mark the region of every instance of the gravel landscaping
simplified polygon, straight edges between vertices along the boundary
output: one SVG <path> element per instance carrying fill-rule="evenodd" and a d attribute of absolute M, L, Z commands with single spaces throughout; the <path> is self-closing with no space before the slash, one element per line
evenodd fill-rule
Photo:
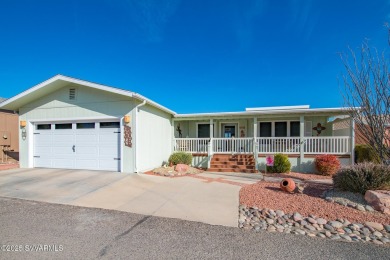
<path fill-rule="evenodd" d="M 278 209 L 288 213 L 298 212 L 306 217 L 312 214 L 331 220 L 335 220 L 339 218 L 355 222 L 363 223 L 366 221 L 378 222 L 384 224 L 390 224 L 390 215 L 386 215 L 378 212 L 364 212 L 348 207 L 343 206 L 336 203 L 329 202 L 321 198 L 323 192 L 331 186 L 308 183 L 304 190 L 303 194 L 295 193 L 287 193 L 280 190 L 279 183 L 263 182 L 259 182 L 254 184 L 243 187 L 240 191 L 240 205 L 245 205 L 249 207 L 267 208 L 276 210 Z"/>
<path fill-rule="evenodd" d="M 385 244 L 390 245 L 390 216 L 373 210 L 365 201 L 362 195 L 349 192 L 336 191 L 332 189 L 332 185 L 310 182 L 310 180 L 317 179 L 322 179 L 327 176 L 318 176 L 321 178 L 316 178 L 312 175 L 295 173 L 294 175 L 288 174 L 279 176 L 274 174 L 269 175 L 275 177 L 290 177 L 303 180 L 305 188 L 302 193 L 288 193 L 281 191 L 279 183 L 261 181 L 254 184 L 244 186 L 240 191 L 239 227 L 245 229 L 252 229 L 256 231 L 263 230 L 267 230 L 271 232 L 280 232 L 297 234 L 350 241 L 372 242 L 376 244 Z"/>

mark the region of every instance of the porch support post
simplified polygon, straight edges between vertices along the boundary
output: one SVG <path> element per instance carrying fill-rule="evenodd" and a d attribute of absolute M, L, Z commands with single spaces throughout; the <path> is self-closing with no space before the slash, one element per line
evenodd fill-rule
<path fill-rule="evenodd" d="M 172 154 L 175 150 L 176 143 L 175 140 L 175 121 L 172 117 L 171 121 L 172 129 L 171 133 L 172 143 L 171 148 L 171 152 Z"/>
<path fill-rule="evenodd" d="M 255 170 L 258 170 L 258 146 L 256 138 L 257 136 L 257 117 L 254 117 L 253 120 L 253 151 L 255 162 Z"/>
<path fill-rule="evenodd" d="M 210 168 L 210 165 L 213 153 L 213 141 L 214 127 L 213 120 L 211 117 L 210 122 L 210 128 L 209 126 L 210 131 L 209 135 L 210 137 L 210 141 L 208 145 L 208 168 Z"/>
<path fill-rule="evenodd" d="M 354 117 L 351 117 L 350 122 L 350 163 L 352 166 L 355 162 L 355 156 L 354 152 L 355 144 L 355 122 L 353 118 Z"/>
<path fill-rule="evenodd" d="M 300 116 L 300 153 L 299 168 L 301 172 L 303 171 L 303 167 L 304 153 L 304 135 L 305 131 L 304 116 Z"/>

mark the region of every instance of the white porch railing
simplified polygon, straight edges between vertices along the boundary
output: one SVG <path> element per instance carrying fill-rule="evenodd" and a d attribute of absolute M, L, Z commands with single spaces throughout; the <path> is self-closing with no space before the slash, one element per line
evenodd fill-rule
<path fill-rule="evenodd" d="M 192 153 L 208 153 L 208 145 L 210 141 L 210 138 L 175 138 L 175 148 L 174 146 L 175 151 L 182 151 Z"/>
<path fill-rule="evenodd" d="M 300 151 L 300 138 L 298 137 L 267 137 L 265 138 L 256 138 L 258 143 L 259 150 L 258 153 L 282 153 L 286 154 L 299 153 Z"/>
<path fill-rule="evenodd" d="M 306 154 L 346 154 L 350 153 L 351 139 L 350 137 L 344 137 L 340 136 L 338 137 L 305 137 L 304 152 Z"/>
<path fill-rule="evenodd" d="M 300 137 L 275 137 L 239 138 L 212 138 L 211 151 L 208 151 L 208 146 L 211 138 L 174 138 L 174 151 L 183 151 L 193 153 L 214 153 L 235 154 L 239 153 L 248 154 L 252 153 L 267 154 L 281 153 L 288 154 L 300 154 L 301 142 L 302 144 L 305 154 L 349 154 L 351 150 L 351 138 L 342 136 L 332 137 L 304 137 L 301 141 Z M 254 151 L 254 140 L 256 140 L 258 147 L 258 151 Z"/>
<path fill-rule="evenodd" d="M 223 153 L 227 154 L 234 153 L 234 154 L 239 153 L 253 153 L 253 138 L 213 138 L 213 143 L 212 147 L 213 149 L 213 153 Z"/>

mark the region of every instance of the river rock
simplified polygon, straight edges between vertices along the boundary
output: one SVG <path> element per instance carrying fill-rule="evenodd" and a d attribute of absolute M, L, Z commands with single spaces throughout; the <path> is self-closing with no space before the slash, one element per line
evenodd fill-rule
<path fill-rule="evenodd" d="M 334 231 L 334 229 L 331 225 L 327 224 L 326 225 L 325 223 L 324 228 L 330 231 Z"/>
<path fill-rule="evenodd" d="M 382 231 L 384 228 L 382 224 L 374 222 L 365 222 L 365 225 L 368 227 L 370 227 L 379 231 Z"/>
<path fill-rule="evenodd" d="M 180 173 L 186 173 L 188 171 L 189 167 L 188 165 L 184 164 L 177 164 L 175 167 L 175 171 L 176 171 Z"/>
<path fill-rule="evenodd" d="M 285 213 L 281 210 L 276 210 L 275 212 L 278 217 L 282 217 L 284 214 Z"/>
<path fill-rule="evenodd" d="M 385 225 L 384 227 L 386 231 L 390 233 L 390 225 Z"/>
<path fill-rule="evenodd" d="M 359 204 L 358 205 L 357 204 L 355 208 L 360 211 L 366 211 L 365 207 Z"/>
<path fill-rule="evenodd" d="M 374 191 L 372 190 L 367 190 L 365 194 L 364 198 L 373 208 L 386 214 L 390 214 L 390 191 L 378 190 Z"/>
<path fill-rule="evenodd" d="M 303 219 L 303 218 L 299 213 L 295 212 L 293 215 L 294 222 L 295 221 L 299 221 Z"/>
<path fill-rule="evenodd" d="M 376 231 L 372 233 L 374 234 L 372 235 L 374 235 L 379 238 L 381 238 L 383 236 L 381 232 L 377 231 Z"/>
<path fill-rule="evenodd" d="M 319 218 L 315 221 L 317 221 L 317 224 L 322 225 L 326 224 L 328 222 L 326 220 L 322 218 Z"/>
<path fill-rule="evenodd" d="M 341 228 L 343 225 L 341 222 L 337 221 L 329 221 L 328 224 L 337 229 L 337 228 Z"/>

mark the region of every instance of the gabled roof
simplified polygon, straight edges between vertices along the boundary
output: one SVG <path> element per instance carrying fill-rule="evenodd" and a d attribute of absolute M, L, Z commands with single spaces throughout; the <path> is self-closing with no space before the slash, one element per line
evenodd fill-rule
<path fill-rule="evenodd" d="M 146 101 L 146 103 L 161 110 L 170 114 L 175 115 L 175 112 L 145 97 L 137 93 L 104 85 L 82 80 L 62 75 L 57 75 L 13 97 L 6 100 L 0 104 L 0 109 L 17 110 L 24 105 L 38 98 L 47 93 L 47 88 L 50 87 L 50 91 L 54 91 L 59 89 L 71 83 L 72 83 L 95 89 L 101 90 L 125 96 L 130 97 L 137 99 L 141 101 Z"/>

